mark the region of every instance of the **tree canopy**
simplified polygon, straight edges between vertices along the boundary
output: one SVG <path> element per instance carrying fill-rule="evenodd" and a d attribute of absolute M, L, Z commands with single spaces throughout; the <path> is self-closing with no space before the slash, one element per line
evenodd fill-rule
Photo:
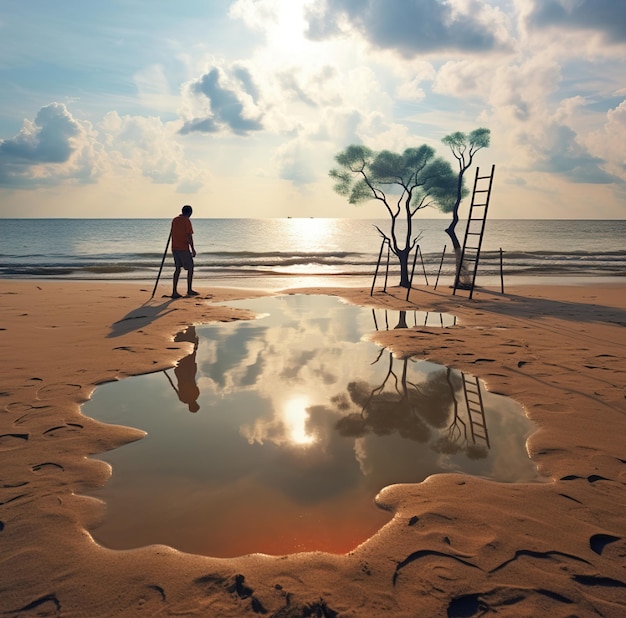
<path fill-rule="evenodd" d="M 380 201 L 392 217 L 397 217 L 403 208 L 408 217 L 412 217 L 416 211 L 433 204 L 443 209 L 453 207 L 456 194 L 457 176 L 448 162 L 436 156 L 433 148 L 427 145 L 405 149 L 403 153 L 396 153 L 386 150 L 376 152 L 363 145 L 351 145 L 334 157 L 339 166 L 328 173 L 336 182 L 334 188 L 337 193 L 347 197 L 350 204 L 357 204 L 374 199 Z"/>
<path fill-rule="evenodd" d="M 441 207 L 443 212 L 451 212 L 456 216 L 458 209 L 463 198 L 467 195 L 467 191 L 463 184 L 463 176 L 472 164 L 474 155 L 483 148 L 489 147 L 490 143 L 490 130 L 486 128 L 478 128 L 468 134 L 461 132 L 455 132 L 443 137 L 442 142 L 451 149 L 450 150 L 458 163 L 458 180 L 456 200 Z"/>

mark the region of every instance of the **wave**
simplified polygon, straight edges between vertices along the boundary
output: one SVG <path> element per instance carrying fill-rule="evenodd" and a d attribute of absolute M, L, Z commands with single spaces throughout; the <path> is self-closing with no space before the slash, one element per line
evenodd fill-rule
<path fill-rule="evenodd" d="M 326 276 L 343 275 L 373 276 L 378 260 L 378 254 L 352 251 L 241 251 L 212 251 L 199 253 L 196 259 L 196 275 L 201 278 L 224 277 L 314 275 Z M 133 253 L 105 253 L 86 255 L 31 255 L 27 256 L 9 255 L 0 256 L 0 278 L 64 278 L 149 279 L 155 277 L 164 254 L 151 252 Z M 500 273 L 500 259 L 505 274 L 514 275 L 609 275 L 626 276 L 626 250 L 615 250 L 596 252 L 577 250 L 563 252 L 548 250 L 528 251 L 481 251 L 479 274 L 496 275 Z M 436 275 L 441 265 L 441 275 L 448 275 L 454 272 L 454 256 L 449 250 L 442 265 L 442 252 L 429 252 L 422 255 L 423 264 L 418 260 L 415 273 L 421 273 L 425 267 L 429 276 Z M 392 255 L 389 265 L 390 272 L 394 277 L 398 271 L 397 259 Z M 164 265 L 171 273 L 172 263 L 170 255 Z M 386 268 L 386 255 L 380 265 Z"/>

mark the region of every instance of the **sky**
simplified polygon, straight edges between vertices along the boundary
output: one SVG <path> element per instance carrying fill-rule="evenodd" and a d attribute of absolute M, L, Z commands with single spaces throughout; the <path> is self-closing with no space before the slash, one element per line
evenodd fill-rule
<path fill-rule="evenodd" d="M 0 217 L 168 217 L 179 213 L 182 204 L 192 204 L 195 217 L 384 217 L 387 213 L 375 202 L 353 206 L 335 192 L 328 171 L 335 166 L 335 156 L 350 144 L 363 144 L 375 151 L 430 145 L 453 165 L 457 163 L 441 139 L 449 133 L 485 127 L 491 130 L 491 146 L 475 155 L 481 174 L 496 165 L 489 215 L 496 218 L 626 219 L 626 0 L 191 0 L 0 0 Z M 421 217 L 446 217 L 433 207 Z M 475 169 L 468 172 L 471 189 Z"/>

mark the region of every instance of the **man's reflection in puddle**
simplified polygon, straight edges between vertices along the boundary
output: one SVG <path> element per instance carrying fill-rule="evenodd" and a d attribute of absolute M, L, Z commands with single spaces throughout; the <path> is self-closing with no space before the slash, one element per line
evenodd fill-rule
<path fill-rule="evenodd" d="M 195 326 L 190 326 L 184 331 L 177 334 L 174 340 L 176 342 L 186 341 L 194 344 L 192 353 L 180 360 L 174 370 L 177 381 L 177 387 L 172 381 L 167 372 L 165 372 L 180 401 L 188 406 L 189 411 L 194 413 L 198 411 L 200 407 L 197 401 L 199 397 L 200 393 L 196 380 L 197 367 L 196 356 L 199 340 L 196 333 Z"/>

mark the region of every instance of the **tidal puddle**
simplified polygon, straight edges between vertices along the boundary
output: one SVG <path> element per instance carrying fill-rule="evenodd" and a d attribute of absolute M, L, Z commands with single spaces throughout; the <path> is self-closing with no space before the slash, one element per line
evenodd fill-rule
<path fill-rule="evenodd" d="M 101 421 L 141 428 L 147 437 L 96 457 L 112 464 L 112 476 L 104 487 L 89 494 L 106 501 L 106 515 L 91 534 L 103 545 L 117 550 L 162 543 L 187 552 L 226 558 L 256 552 L 274 555 L 316 550 L 343 554 L 373 535 L 392 516 L 374 505 L 374 497 L 383 487 L 396 483 L 419 483 L 432 474 L 454 471 L 507 482 L 539 480 L 536 468 L 526 453 L 525 442 L 534 427 L 514 400 L 489 393 L 473 376 L 415 358 L 399 359 L 362 337 L 376 329 L 454 324 L 453 316 L 366 309 L 348 305 L 333 297 L 293 295 L 230 303 L 262 314 L 258 319 L 188 328 L 176 338 L 194 343 L 194 350 L 173 369 L 99 386 L 82 412 Z"/>

